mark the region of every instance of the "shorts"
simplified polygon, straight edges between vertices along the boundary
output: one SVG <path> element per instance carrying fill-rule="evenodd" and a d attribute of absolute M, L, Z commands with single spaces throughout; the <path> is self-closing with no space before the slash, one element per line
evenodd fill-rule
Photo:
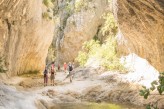
<path fill-rule="evenodd" d="M 51 74 L 51 80 L 54 80 L 55 79 L 55 75 L 53 74 Z"/>

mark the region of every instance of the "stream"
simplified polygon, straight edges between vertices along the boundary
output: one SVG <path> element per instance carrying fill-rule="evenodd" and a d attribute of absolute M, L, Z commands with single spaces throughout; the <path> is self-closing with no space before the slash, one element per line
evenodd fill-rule
<path fill-rule="evenodd" d="M 56 104 L 51 108 L 54 109 L 145 109 L 143 107 L 128 105 L 123 105 L 111 103 L 58 103 L 60 104 Z"/>

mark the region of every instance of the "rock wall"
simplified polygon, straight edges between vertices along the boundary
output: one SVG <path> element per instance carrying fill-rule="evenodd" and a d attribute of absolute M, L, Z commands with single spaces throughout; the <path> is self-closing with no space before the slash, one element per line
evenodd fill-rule
<path fill-rule="evenodd" d="M 158 0 L 114 0 L 108 4 L 106 0 L 91 0 L 88 2 L 87 9 L 82 9 L 78 12 L 73 11 L 70 13 L 66 9 L 62 7 L 66 4 L 65 0 L 59 0 L 58 7 L 59 10 L 58 15 L 62 18 L 58 22 L 58 27 L 57 25 L 58 30 L 55 34 L 56 40 L 53 41 L 56 43 L 56 56 L 57 62 L 62 62 L 66 61 L 66 62 L 74 60 L 78 53 L 81 49 L 82 43 L 93 38 L 97 34 L 99 27 L 103 26 L 103 21 L 101 17 L 105 11 L 113 11 L 113 12 L 117 19 L 120 31 L 118 39 L 119 46 L 119 50 L 122 55 L 127 55 L 133 53 L 135 53 L 141 57 L 147 60 L 160 72 L 164 71 L 164 1 Z M 104 39 L 101 36 L 100 38 Z"/>
<path fill-rule="evenodd" d="M 45 63 L 45 59 L 47 55 L 49 44 L 50 46 L 53 36 L 53 30 L 54 28 L 53 21 L 47 20 L 42 18 L 42 14 L 46 9 L 46 7 L 42 4 L 42 0 L 1 0 L 0 3 L 0 48 L 1 56 L 2 54 L 5 58 L 5 64 L 8 70 L 8 74 L 10 75 L 14 75 L 30 71 L 39 71 L 43 70 Z"/>
<path fill-rule="evenodd" d="M 118 8 L 117 17 L 119 25 L 121 31 L 123 36 L 119 42 L 120 42 L 119 50 L 123 52 L 121 53 L 135 53 L 149 61 L 156 69 L 161 72 L 164 71 L 164 1 L 160 0 L 117 0 L 118 5 L 117 6 Z"/>
<path fill-rule="evenodd" d="M 61 14 L 60 12 L 62 20 L 60 20 L 59 27 L 61 27 L 62 31 L 59 31 L 57 35 L 56 45 L 57 51 L 57 60 L 59 63 L 63 63 L 65 61 L 67 62 L 75 60 L 76 56 L 77 58 L 78 53 L 81 49 L 84 42 L 89 40 L 93 38 L 96 35 L 99 28 L 99 26 L 101 26 L 103 22 L 102 15 L 108 10 L 107 5 L 108 7 L 107 1 L 103 0 L 89 0 L 91 1 L 86 0 L 85 2 L 87 5 L 88 6 L 84 8 L 86 9 L 82 9 L 78 12 L 73 11 L 70 15 L 66 17 L 67 13 L 67 10 L 63 10 Z M 63 22 L 67 22 L 66 23 L 64 27 L 63 28 Z M 63 18 L 65 18 L 64 21 L 63 20 Z"/>

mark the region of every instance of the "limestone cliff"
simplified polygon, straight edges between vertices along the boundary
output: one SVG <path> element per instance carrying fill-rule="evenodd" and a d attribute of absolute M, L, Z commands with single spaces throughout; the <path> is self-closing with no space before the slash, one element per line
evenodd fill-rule
<path fill-rule="evenodd" d="M 118 6 L 117 4 L 118 9 L 117 16 L 120 29 L 124 38 L 124 42 L 120 45 L 120 50 L 127 53 L 135 53 L 149 61 L 153 66 L 155 66 L 158 71 L 164 71 L 164 1 L 162 0 L 117 0 Z"/>
<path fill-rule="evenodd" d="M 102 16 L 108 9 L 107 5 L 108 7 L 107 1 L 103 0 L 80 0 L 84 2 L 80 4 L 85 7 L 81 7 L 77 12 L 76 9 L 68 12 L 68 9 L 62 8 L 61 9 L 61 4 L 63 4 L 62 7 L 64 4 L 65 0 L 63 0 L 63 2 L 64 3 L 59 3 L 59 16 L 60 20 L 58 24 L 56 36 L 57 36 L 55 42 L 56 40 L 57 56 L 57 62 L 61 62 L 61 63 L 65 61 L 68 62 L 68 61 L 72 61 L 77 57 L 78 53 L 81 49 L 84 42 L 89 40 L 93 38 L 96 35 L 99 28 L 102 25 L 103 21 Z M 72 8 L 74 6 L 73 3 L 70 3 Z M 74 0 L 70 1 L 73 2 Z M 67 7 L 69 6 L 64 6 Z"/>
<path fill-rule="evenodd" d="M 10 75 L 14 75 L 30 71 L 39 70 L 37 71 L 43 70 L 45 62 L 45 59 L 47 55 L 49 44 L 50 46 L 53 36 L 53 22 L 42 18 L 42 14 L 46 9 L 46 7 L 42 4 L 42 0 L 1 0 L 0 3 L 0 48 L 1 56 L 2 54 L 5 58 L 5 64 L 8 70 L 8 74 Z"/>
<path fill-rule="evenodd" d="M 119 47 L 119 51 L 123 54 L 135 53 L 143 58 L 147 60 L 159 71 L 164 71 L 164 1 L 158 0 L 114 0 L 109 4 L 104 0 L 90 0 L 87 6 L 92 8 L 83 9 L 79 12 L 73 12 L 66 17 L 65 16 L 69 13 L 65 10 L 62 11 L 62 18 L 66 18 L 61 22 L 65 22 L 64 28 L 59 22 L 59 27 L 62 27 L 61 31 L 58 31 L 57 39 L 56 42 L 57 52 L 57 60 L 60 60 L 60 62 L 67 61 L 72 61 L 76 57 L 78 52 L 81 48 L 83 42 L 88 40 L 94 37 L 98 33 L 99 29 L 103 23 L 101 16 L 106 11 L 113 11 L 114 15 L 115 15 L 119 25 L 120 33 L 118 39 Z M 59 5 L 59 9 L 61 8 Z"/>

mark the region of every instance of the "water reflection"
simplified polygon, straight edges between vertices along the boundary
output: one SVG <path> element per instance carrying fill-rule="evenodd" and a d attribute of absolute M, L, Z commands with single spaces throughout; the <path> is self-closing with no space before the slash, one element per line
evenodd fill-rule
<path fill-rule="evenodd" d="M 138 107 L 123 105 L 125 106 L 115 104 L 111 104 L 103 103 L 98 104 L 96 103 L 78 103 L 80 104 L 76 103 L 77 104 L 71 103 L 59 103 L 61 104 L 56 104 L 50 109 L 143 109 L 139 107 Z"/>

